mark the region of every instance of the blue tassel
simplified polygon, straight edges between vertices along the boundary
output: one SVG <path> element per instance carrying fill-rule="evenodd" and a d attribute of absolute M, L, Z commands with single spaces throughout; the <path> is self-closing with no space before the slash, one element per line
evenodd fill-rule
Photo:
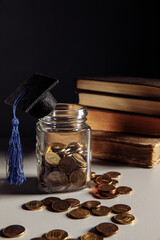
<path fill-rule="evenodd" d="M 7 182 L 10 184 L 22 184 L 26 179 L 24 175 L 23 168 L 23 163 L 22 148 L 20 140 L 19 129 L 18 131 L 19 122 L 18 118 L 16 116 L 16 108 L 19 102 L 25 94 L 27 92 L 25 91 L 18 96 L 13 105 L 13 112 L 12 127 L 13 125 L 12 133 L 11 137 L 9 141 L 9 145 L 8 154 L 6 159 L 7 167 Z"/>

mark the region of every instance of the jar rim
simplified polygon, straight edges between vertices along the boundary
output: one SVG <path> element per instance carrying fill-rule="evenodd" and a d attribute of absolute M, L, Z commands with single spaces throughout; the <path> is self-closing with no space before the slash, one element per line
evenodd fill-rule
<path fill-rule="evenodd" d="M 58 120 L 62 119 L 66 117 L 69 119 L 82 119 L 86 118 L 87 114 L 87 108 L 84 106 L 79 104 L 67 103 L 57 103 L 57 104 L 54 110 L 48 115 L 44 117 L 39 119 L 39 121 L 44 122 L 50 122 L 57 119 Z"/>

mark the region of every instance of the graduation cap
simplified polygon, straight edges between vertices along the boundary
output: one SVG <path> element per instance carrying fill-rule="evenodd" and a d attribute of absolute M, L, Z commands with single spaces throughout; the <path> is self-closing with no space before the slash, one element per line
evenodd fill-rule
<path fill-rule="evenodd" d="M 19 120 L 16 116 L 16 108 L 21 109 L 22 111 L 30 113 L 33 117 L 37 118 L 41 118 L 47 115 L 52 112 L 56 105 L 56 100 L 49 91 L 57 85 L 59 81 L 49 77 L 39 74 L 35 74 L 15 90 L 5 101 L 5 103 L 13 107 L 13 117 L 12 122 L 13 128 L 11 137 L 9 141 L 9 147 L 7 157 L 6 159 L 7 163 L 7 181 L 11 184 L 22 184 L 25 178 L 23 171 L 23 165 L 22 150 L 19 133 L 18 128 L 19 124 Z"/>

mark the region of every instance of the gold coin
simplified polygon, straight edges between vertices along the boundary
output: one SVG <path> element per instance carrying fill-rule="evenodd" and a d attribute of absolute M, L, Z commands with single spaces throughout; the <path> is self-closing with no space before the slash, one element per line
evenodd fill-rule
<path fill-rule="evenodd" d="M 2 230 L 3 233 L 6 237 L 13 238 L 22 236 L 25 232 L 25 228 L 23 226 L 19 225 L 11 225 L 7 227 Z"/>
<path fill-rule="evenodd" d="M 68 178 L 66 174 L 60 171 L 53 170 L 52 172 L 48 173 L 45 179 L 45 181 L 46 185 L 52 189 L 54 191 L 65 189 L 69 186 L 69 183 Z"/>
<path fill-rule="evenodd" d="M 70 174 L 69 179 L 70 183 L 76 187 L 80 187 L 83 186 L 86 182 L 86 175 L 84 171 L 83 173 L 83 171 L 79 169 L 74 171 Z"/>
<path fill-rule="evenodd" d="M 113 171 L 111 171 L 104 174 L 111 178 L 119 178 L 121 175 L 121 173 Z"/>
<path fill-rule="evenodd" d="M 54 142 L 56 143 L 52 143 L 48 148 L 47 151 L 57 152 L 59 153 L 62 152 L 60 153 L 65 152 L 66 146 L 65 144 L 57 142 Z"/>
<path fill-rule="evenodd" d="M 58 212 L 64 212 L 68 210 L 71 206 L 72 205 L 68 202 L 70 201 L 64 200 L 58 200 L 52 203 L 52 209 Z"/>
<path fill-rule="evenodd" d="M 130 194 L 132 192 L 132 188 L 125 186 L 119 186 L 121 187 L 117 187 L 117 191 L 121 194 Z"/>
<path fill-rule="evenodd" d="M 67 200 L 71 205 L 71 207 L 78 207 L 80 205 L 80 201 L 78 199 L 72 198 L 68 198 L 64 200 Z"/>
<path fill-rule="evenodd" d="M 92 212 L 93 213 L 98 216 L 105 216 L 110 214 L 111 212 L 111 208 L 104 206 L 100 206 L 99 208 L 95 208 L 91 210 Z"/>
<path fill-rule="evenodd" d="M 98 208 L 102 205 L 101 204 L 99 201 L 87 201 L 83 203 L 82 206 L 83 207 L 89 209 L 89 210 L 94 208 Z"/>
<path fill-rule="evenodd" d="M 91 180 L 92 180 L 96 178 L 96 173 L 95 172 L 91 172 Z"/>
<path fill-rule="evenodd" d="M 104 175 L 102 176 L 98 176 L 96 179 L 96 183 L 99 184 L 104 184 L 102 183 L 107 184 L 112 184 L 112 179 L 106 175 L 107 176 Z"/>
<path fill-rule="evenodd" d="M 111 193 L 101 192 L 98 191 L 94 193 L 95 197 L 99 198 L 100 199 L 112 199 L 118 197 L 120 194 L 116 191 L 115 193 Z"/>
<path fill-rule="evenodd" d="M 52 204 L 54 202 L 58 200 L 60 200 L 60 198 L 56 197 L 48 197 L 42 200 L 43 204 L 47 206 Z"/>
<path fill-rule="evenodd" d="M 44 208 L 44 205 L 42 201 L 32 200 L 34 201 L 32 201 L 25 203 L 25 207 L 29 210 L 39 210 Z"/>
<path fill-rule="evenodd" d="M 96 230 L 100 233 L 107 237 L 111 236 L 116 233 L 118 232 L 118 226 L 114 225 L 116 224 L 105 222 L 107 223 L 102 223 L 96 226 Z"/>
<path fill-rule="evenodd" d="M 45 159 L 47 163 L 51 165 L 56 166 L 58 165 L 61 158 L 60 157 L 57 153 L 51 151 L 47 151 L 45 155 Z"/>
<path fill-rule="evenodd" d="M 123 204 L 117 204 L 113 206 L 112 207 L 112 211 L 115 213 L 125 213 L 123 212 L 128 213 L 131 211 L 131 207 L 127 205 Z"/>
<path fill-rule="evenodd" d="M 117 186 L 119 182 L 117 181 L 119 180 L 113 179 L 112 180 L 112 184 L 113 186 Z"/>
<path fill-rule="evenodd" d="M 75 162 L 74 158 L 70 157 L 63 157 L 60 161 L 58 166 L 60 170 L 61 171 L 65 173 L 65 174 L 69 174 L 76 169 L 76 160 Z"/>
<path fill-rule="evenodd" d="M 90 232 L 87 233 L 83 235 L 82 235 L 80 239 L 83 240 L 103 240 L 103 237 L 98 235 L 98 234 Z"/>
<path fill-rule="evenodd" d="M 71 142 L 70 145 L 69 143 L 67 147 L 68 151 L 73 152 L 78 152 L 82 149 L 82 145 L 78 144 L 80 143 L 75 142 Z"/>
<path fill-rule="evenodd" d="M 133 223 L 135 221 L 135 217 L 133 215 L 126 213 L 120 213 L 122 214 L 118 214 L 114 216 L 114 218 L 116 221 L 117 222 L 121 224 L 125 224 L 124 225 Z"/>
<path fill-rule="evenodd" d="M 69 215 L 74 218 L 77 219 L 84 219 L 90 216 L 90 211 L 86 209 L 82 208 L 77 208 L 69 212 Z"/>
<path fill-rule="evenodd" d="M 117 190 L 113 193 L 107 192 L 102 192 L 102 195 L 107 199 L 112 199 L 118 197 L 120 195 L 118 191 Z"/>
<path fill-rule="evenodd" d="M 79 167 L 86 167 L 87 166 L 87 162 L 85 160 L 83 156 L 77 153 L 73 153 L 73 156 L 76 161 L 76 165 Z"/>
<path fill-rule="evenodd" d="M 46 233 L 45 236 L 48 240 L 63 240 L 68 238 L 68 233 L 66 231 L 58 229 L 54 229 L 56 230 L 52 230 Z"/>
<path fill-rule="evenodd" d="M 107 184 L 102 184 L 98 186 L 99 190 L 103 192 L 106 192 L 115 193 L 116 189 L 113 185 L 109 184 L 111 185 Z"/>

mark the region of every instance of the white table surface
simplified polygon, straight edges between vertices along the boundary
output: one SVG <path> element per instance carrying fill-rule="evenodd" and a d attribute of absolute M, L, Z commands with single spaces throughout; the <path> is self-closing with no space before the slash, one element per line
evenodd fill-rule
<path fill-rule="evenodd" d="M 9 225 L 16 224 L 22 225 L 26 228 L 26 232 L 24 236 L 15 239 L 20 239 L 29 240 L 33 238 L 41 236 L 48 231 L 54 229 L 62 229 L 68 232 L 70 238 L 77 238 L 91 229 L 100 223 L 105 222 L 111 222 L 111 218 L 113 214 L 103 217 L 90 216 L 89 218 L 82 220 L 74 220 L 67 217 L 65 213 L 58 213 L 50 212 L 45 209 L 37 211 L 28 211 L 22 209 L 22 205 L 26 202 L 33 200 L 41 200 L 49 196 L 56 196 L 62 199 L 69 198 L 76 198 L 83 202 L 89 200 L 96 200 L 90 194 L 88 189 L 78 192 L 55 194 L 42 194 L 38 193 L 36 174 L 36 158 L 33 152 L 27 152 L 24 157 L 24 169 L 27 180 L 22 186 L 15 186 L 5 183 L 5 162 L 4 158 L 5 154 L 2 150 L 0 153 L 0 229 L 2 229 Z M 118 225 L 120 231 L 109 239 L 115 240 L 160 240 L 160 164 L 153 169 L 146 169 L 121 165 L 112 165 L 102 161 L 92 161 L 92 171 L 96 171 L 97 174 L 102 174 L 108 171 L 118 171 L 122 174 L 119 180 L 119 186 L 128 186 L 133 189 L 133 193 L 129 195 L 122 195 L 117 198 L 109 200 L 100 200 L 103 205 L 110 207 L 113 205 L 118 203 L 127 204 L 132 207 L 132 213 L 136 218 L 135 224 L 129 225 Z"/>

